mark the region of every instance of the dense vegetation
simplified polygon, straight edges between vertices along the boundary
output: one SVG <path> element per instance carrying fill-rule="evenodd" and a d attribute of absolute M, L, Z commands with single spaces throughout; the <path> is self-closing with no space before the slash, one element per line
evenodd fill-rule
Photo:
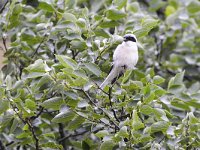
<path fill-rule="evenodd" d="M 169 149 L 173 150 L 180 149 L 198 149 L 200 145 L 200 75 L 200 2 L 196 0 L 170 0 L 166 1 L 158 0 L 112 0 L 10 0 L 5 1 L 0 10 L 0 35 L 4 42 L 6 62 L 0 73 L 0 149 L 66 149 L 82 149 L 86 150 L 93 149 L 107 150 L 116 149 Z M 121 37 L 127 33 L 133 33 L 138 37 L 139 53 L 140 57 L 136 70 L 127 72 L 111 89 L 108 85 L 104 91 L 99 92 L 99 85 L 107 75 L 111 65 L 113 51 L 121 41 Z M 10 48 L 6 43 L 9 37 L 11 41 Z"/>

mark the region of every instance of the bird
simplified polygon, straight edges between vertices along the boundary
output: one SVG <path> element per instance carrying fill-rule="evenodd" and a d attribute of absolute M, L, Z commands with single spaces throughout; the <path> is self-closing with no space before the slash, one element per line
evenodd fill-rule
<path fill-rule="evenodd" d="M 117 46 L 113 54 L 113 64 L 108 75 L 101 85 L 100 86 L 101 89 L 103 90 L 106 85 L 111 84 L 113 85 L 125 72 L 127 70 L 133 70 L 135 67 L 137 63 L 139 58 L 138 54 L 137 39 L 135 35 L 133 34 L 125 34 L 123 38 L 123 42 Z"/>

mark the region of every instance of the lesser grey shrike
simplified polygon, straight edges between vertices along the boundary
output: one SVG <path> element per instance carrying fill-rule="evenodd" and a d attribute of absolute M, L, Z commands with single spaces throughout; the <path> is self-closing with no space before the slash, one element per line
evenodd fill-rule
<path fill-rule="evenodd" d="M 114 84 L 116 81 L 118 79 L 124 74 L 127 69 L 129 70 L 134 69 L 136 64 L 137 64 L 138 58 L 138 53 L 137 40 L 135 35 L 133 34 L 126 34 L 122 43 L 123 44 L 118 45 L 115 51 L 114 50 L 113 59 L 113 65 L 109 74 L 104 81 L 100 86 L 101 89 L 104 89 L 105 86 L 109 84 Z"/>

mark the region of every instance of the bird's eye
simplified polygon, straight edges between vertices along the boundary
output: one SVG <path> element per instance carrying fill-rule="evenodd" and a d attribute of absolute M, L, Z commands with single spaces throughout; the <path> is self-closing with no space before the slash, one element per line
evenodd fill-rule
<path fill-rule="evenodd" d="M 136 42 L 136 39 L 133 37 L 127 37 L 128 42 L 129 41 Z"/>

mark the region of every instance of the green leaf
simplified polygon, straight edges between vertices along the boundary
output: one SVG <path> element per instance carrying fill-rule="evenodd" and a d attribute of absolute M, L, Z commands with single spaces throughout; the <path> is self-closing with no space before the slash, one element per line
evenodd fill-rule
<path fill-rule="evenodd" d="M 8 12 L 9 17 L 8 26 L 7 25 L 8 29 L 11 29 L 18 26 L 20 24 L 19 17 L 22 11 L 22 6 L 19 2 L 18 4 L 15 4 L 13 8 L 13 11 L 11 7 L 9 11 L 12 10 L 12 14 L 9 14 Z"/>
<path fill-rule="evenodd" d="M 83 18 L 79 18 L 76 22 L 77 25 L 82 28 L 85 28 L 87 23 L 86 24 L 86 20 Z"/>
<path fill-rule="evenodd" d="M 153 133 L 161 131 L 164 133 L 166 132 L 170 124 L 169 122 L 163 121 L 158 121 L 160 122 L 156 122 L 151 125 L 151 133 Z"/>
<path fill-rule="evenodd" d="M 183 80 L 185 72 L 184 70 L 183 72 L 177 73 L 174 78 L 173 84 L 178 85 L 183 84 Z"/>
<path fill-rule="evenodd" d="M 117 21 L 109 21 L 107 20 L 102 22 L 99 24 L 100 27 L 105 28 L 112 28 L 120 25 L 119 24 Z"/>
<path fill-rule="evenodd" d="M 169 5 L 168 5 L 165 10 L 165 14 L 167 17 L 176 12 L 176 10 L 173 6 Z"/>
<path fill-rule="evenodd" d="M 59 110 L 61 105 L 65 103 L 64 102 L 62 98 L 60 97 L 54 97 L 52 98 L 51 98 L 45 101 L 41 104 L 44 108 L 50 108 L 55 110 Z"/>
<path fill-rule="evenodd" d="M 59 61 L 64 67 L 69 68 L 76 69 L 77 68 L 77 64 L 74 60 L 67 56 L 61 55 L 56 55 L 56 57 Z"/>
<path fill-rule="evenodd" d="M 85 150 L 90 150 L 90 146 L 86 141 L 82 141 L 82 149 Z"/>
<path fill-rule="evenodd" d="M 59 150 L 63 150 L 63 146 L 55 143 L 56 142 L 48 142 L 41 144 L 41 147 L 46 148 L 48 148 L 53 150 L 54 149 Z"/>
<path fill-rule="evenodd" d="M 143 105 L 140 109 L 141 112 L 146 115 L 151 115 L 149 114 L 153 113 L 153 108 L 147 105 Z"/>
<path fill-rule="evenodd" d="M 28 131 L 29 129 L 29 128 L 28 124 L 25 124 L 23 128 L 23 131 Z"/>
<path fill-rule="evenodd" d="M 75 17 L 76 16 L 71 13 L 65 12 L 63 15 L 63 17 L 65 21 L 76 22 L 77 20 L 77 18 Z"/>
<path fill-rule="evenodd" d="M 20 122 L 18 119 L 19 118 L 14 118 L 12 122 L 12 126 L 10 128 L 9 134 L 10 132 L 10 134 L 14 133 L 14 132 L 17 128 Z"/>
<path fill-rule="evenodd" d="M 188 12 L 192 14 L 199 12 L 200 11 L 199 7 L 200 9 L 200 2 L 196 0 L 192 1 L 190 3 L 187 7 Z"/>
<path fill-rule="evenodd" d="M 111 9 L 106 12 L 106 17 L 109 19 L 114 20 L 118 20 L 123 18 L 126 17 L 126 13 L 123 12 L 115 9 Z"/>
<path fill-rule="evenodd" d="M 82 116 L 78 116 L 71 121 L 69 123 L 67 127 L 68 130 L 72 130 L 73 131 L 83 124 L 85 122 L 85 118 L 81 117 Z"/>
<path fill-rule="evenodd" d="M 7 75 L 5 80 L 6 84 L 6 90 L 11 90 L 12 88 L 12 83 L 13 85 L 12 80 L 12 79 L 10 75 Z"/>
<path fill-rule="evenodd" d="M 52 120 L 52 122 L 59 123 L 63 123 L 70 122 L 76 115 L 73 111 L 69 110 L 61 112 L 55 116 Z"/>
<path fill-rule="evenodd" d="M 35 102 L 30 99 L 26 99 L 25 102 L 25 106 L 31 110 L 36 110 L 37 107 Z"/>
<path fill-rule="evenodd" d="M 100 130 L 102 131 L 98 131 L 95 135 L 100 138 L 102 138 L 110 134 L 109 133 L 107 130 Z"/>
<path fill-rule="evenodd" d="M 151 19 L 143 19 L 141 23 L 142 27 L 139 29 L 135 31 L 134 30 L 134 34 L 139 38 L 140 37 L 146 36 L 149 32 L 150 31 L 157 26 L 159 22 L 157 21 L 159 20 Z"/>
<path fill-rule="evenodd" d="M 118 136 L 123 137 L 121 138 L 126 138 L 124 137 L 128 138 L 129 136 L 129 134 L 127 130 L 127 126 L 122 126 L 124 127 L 120 128 L 120 130 L 117 135 Z"/>
<path fill-rule="evenodd" d="M 76 39 L 74 41 L 73 39 L 70 43 L 71 45 L 71 49 L 75 50 L 79 50 L 82 51 L 88 48 L 87 47 L 87 46 L 85 41 L 81 41 Z"/>
<path fill-rule="evenodd" d="M 157 75 L 153 77 L 153 83 L 156 84 L 160 84 L 164 82 L 165 80 L 165 79 Z"/>
<path fill-rule="evenodd" d="M 42 72 L 40 73 L 44 72 L 47 72 L 51 70 L 47 65 L 46 62 L 41 59 L 39 59 L 35 61 L 34 64 L 29 65 L 26 69 L 27 70 L 30 72 Z"/>
<path fill-rule="evenodd" d="M 144 98 L 144 102 L 145 104 L 149 104 L 150 102 L 154 100 L 155 96 L 156 96 L 154 92 L 151 92 L 149 96 L 148 94 L 148 96 Z"/>
<path fill-rule="evenodd" d="M 101 73 L 101 71 L 97 65 L 93 63 L 86 63 L 84 64 L 86 68 L 94 74 L 99 77 Z"/>
<path fill-rule="evenodd" d="M 0 114 L 4 113 L 9 107 L 9 101 L 8 100 L 0 99 Z"/>
<path fill-rule="evenodd" d="M 149 31 L 158 25 L 159 21 L 158 23 L 158 20 L 152 19 L 143 19 L 141 25 L 142 23 L 142 27 L 148 29 Z"/>
<path fill-rule="evenodd" d="M 29 137 L 31 135 L 27 132 L 24 132 L 16 136 L 17 139 L 21 139 Z"/>
<path fill-rule="evenodd" d="M 200 102 L 198 100 L 194 99 L 191 100 L 187 102 L 185 102 L 186 104 L 195 108 L 200 109 Z"/>
<path fill-rule="evenodd" d="M 48 4 L 47 2 L 41 1 L 43 2 L 39 2 L 39 9 L 42 9 L 49 12 L 54 12 L 54 8 L 53 8 L 52 4 Z"/>
<path fill-rule="evenodd" d="M 95 30 L 94 31 L 95 35 L 97 36 L 101 36 L 105 38 L 109 38 L 110 36 L 110 34 L 106 31 L 103 29 L 97 29 Z"/>
<path fill-rule="evenodd" d="M 148 34 L 149 30 L 147 29 L 141 28 L 143 29 L 139 29 L 135 31 L 134 32 L 134 33 L 137 37 L 138 38 L 145 36 Z"/>
<path fill-rule="evenodd" d="M 189 106 L 183 101 L 177 98 L 175 98 L 171 101 L 171 105 L 173 105 L 175 107 L 185 110 L 190 110 Z"/>
<path fill-rule="evenodd" d="M 127 1 L 128 0 L 114 0 L 114 5 L 118 6 L 117 7 L 117 9 L 122 9 L 125 5 L 126 7 Z"/>
<path fill-rule="evenodd" d="M 144 128 L 144 125 L 138 115 L 136 110 L 133 110 L 132 123 L 131 121 L 132 130 L 135 131 L 140 130 L 138 129 Z"/>
<path fill-rule="evenodd" d="M 105 141 L 101 144 L 100 149 L 101 150 L 112 150 L 115 145 L 114 141 L 110 140 L 106 141 Z"/>

